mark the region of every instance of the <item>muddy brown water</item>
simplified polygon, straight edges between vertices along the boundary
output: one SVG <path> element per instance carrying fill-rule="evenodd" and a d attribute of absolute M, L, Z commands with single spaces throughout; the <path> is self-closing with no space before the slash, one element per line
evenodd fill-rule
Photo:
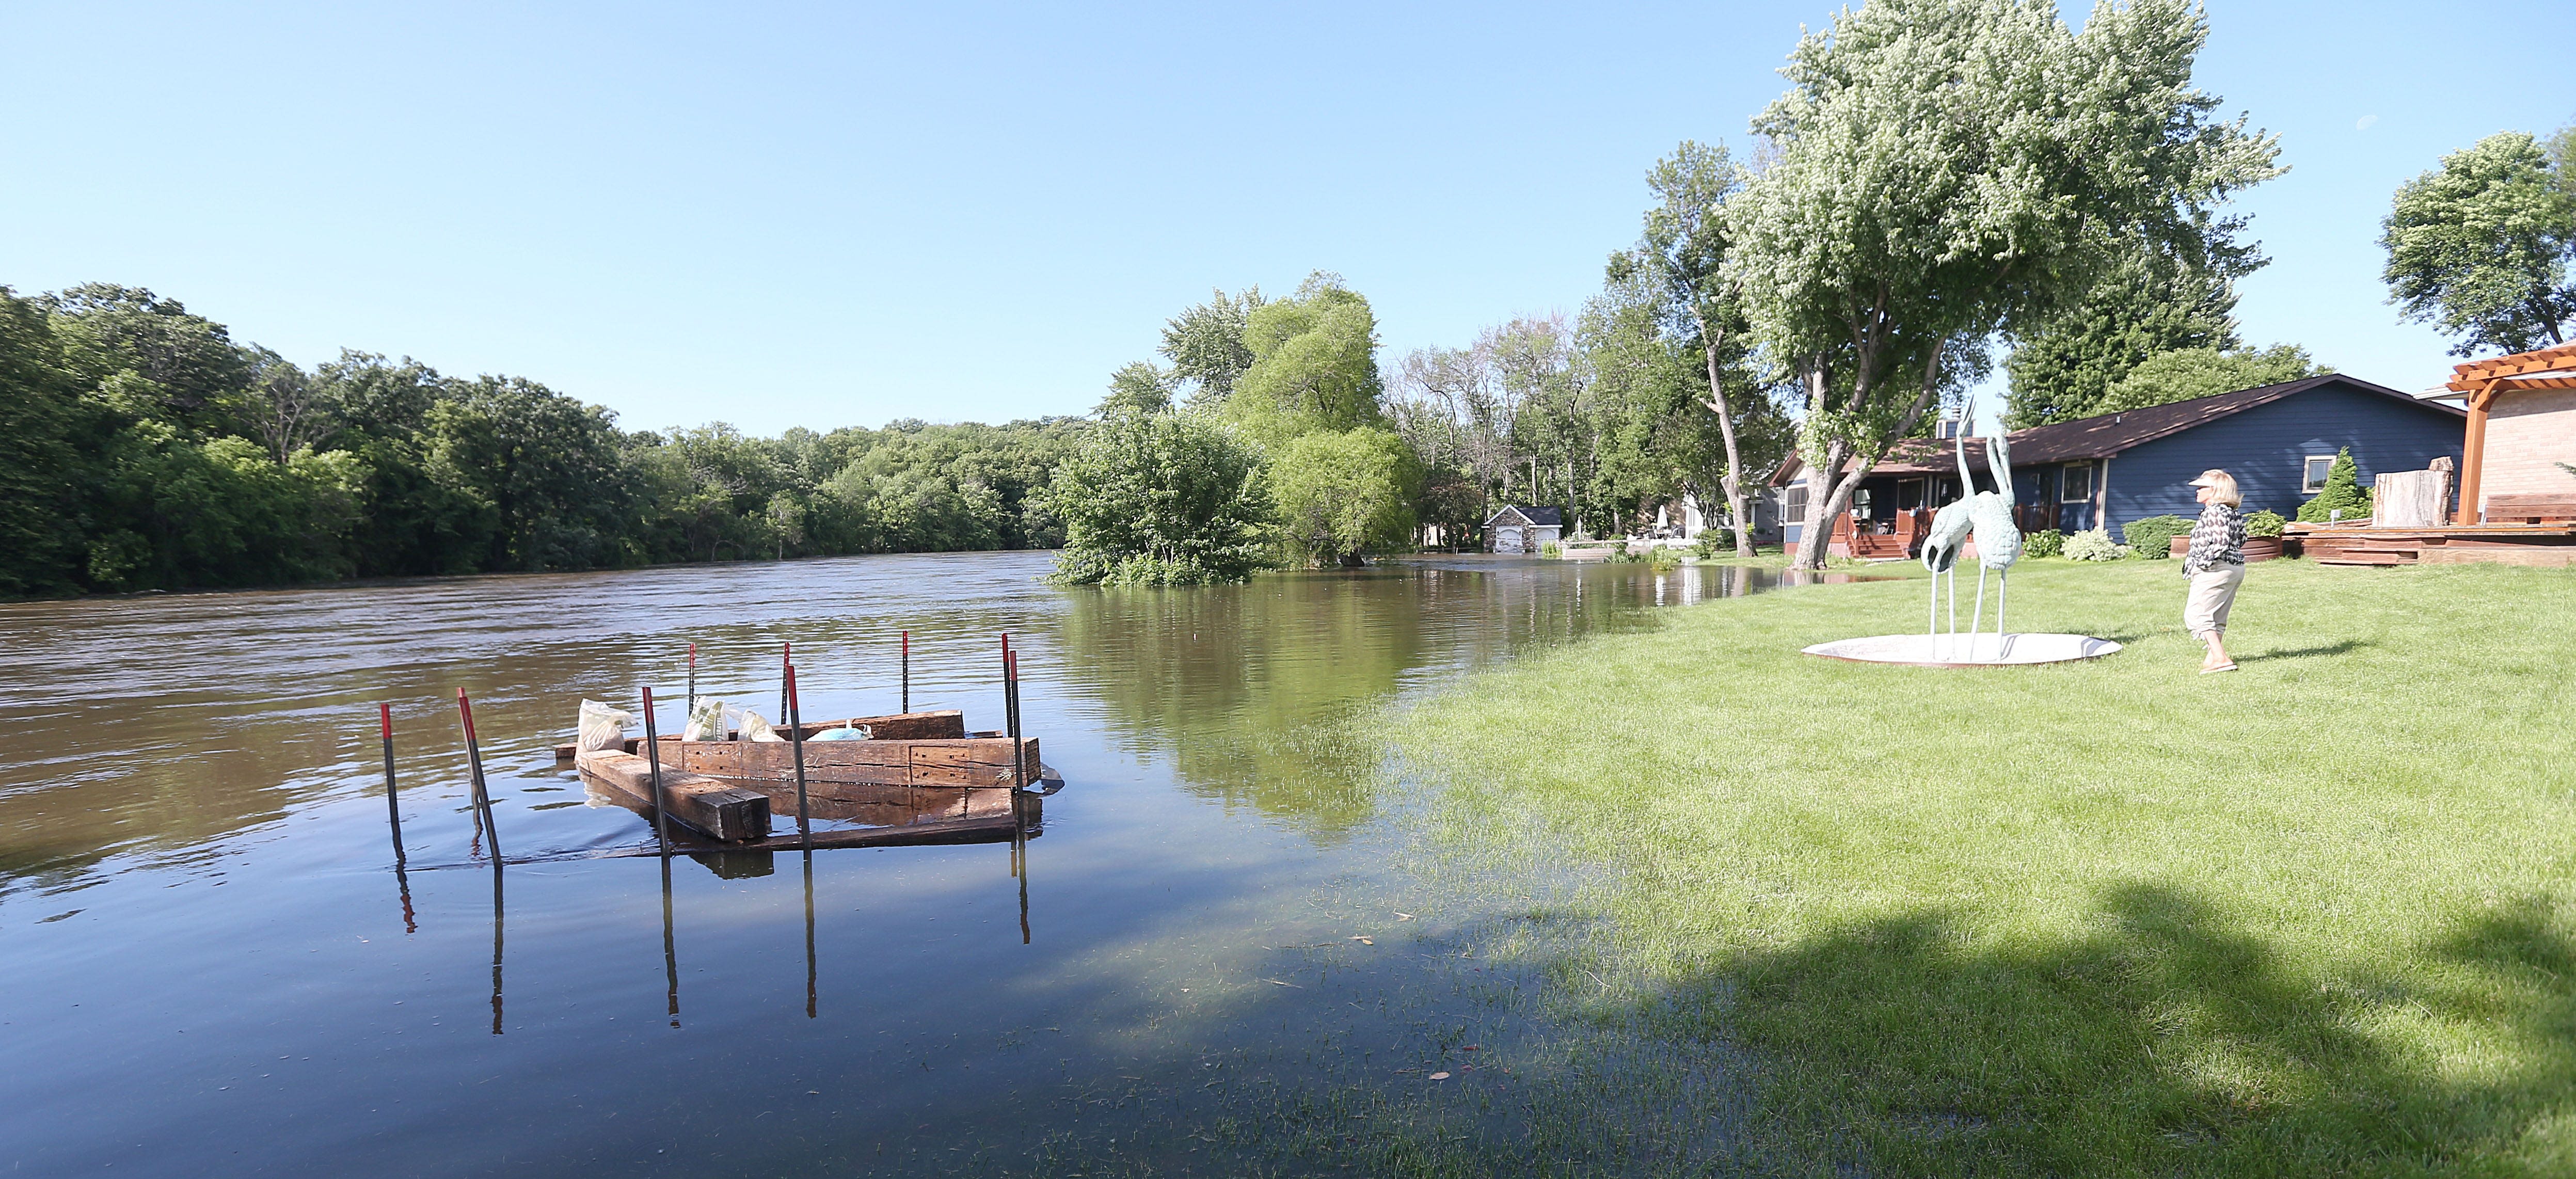
<path fill-rule="evenodd" d="M 1474 990 L 1509 984 L 1446 961 L 1471 908 L 1430 895 L 1404 864 L 1409 817 L 1355 721 L 1512 652 L 1648 622 L 1649 611 L 1769 588 L 1760 572 L 1453 557 L 1191 590 L 1067 590 L 1044 584 L 1045 553 L 881 557 L 0 606 L 0 1168 L 29 1175 L 680 1174 L 1188 1172 L 1331 1165 L 1298 1118 L 1510 1120 L 1476 1101 L 1465 1041 L 1510 1035 L 1478 1026 Z M 1065 779 L 1015 879 L 1008 845 L 823 851 L 725 860 L 582 857 L 651 844 L 642 819 L 594 799 L 551 758 L 584 695 L 629 704 L 641 684 L 680 697 L 686 643 L 699 645 L 701 692 L 775 712 L 777 644 L 794 641 L 807 716 L 892 712 L 898 631 L 913 633 L 914 707 L 960 707 L 978 729 L 1001 725 L 996 636 L 1021 650 L 1025 723 Z M 473 695 L 502 844 L 514 862 L 495 877 L 474 840 L 453 693 Z M 378 701 L 394 705 L 407 871 L 393 871 L 375 722 Z"/>

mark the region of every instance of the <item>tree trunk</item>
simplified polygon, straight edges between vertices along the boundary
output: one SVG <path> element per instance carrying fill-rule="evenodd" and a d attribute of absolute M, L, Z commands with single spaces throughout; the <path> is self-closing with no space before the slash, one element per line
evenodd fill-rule
<path fill-rule="evenodd" d="M 1746 524 L 1747 514 L 1741 487 L 1739 450 L 1728 401 L 1723 390 L 1718 355 L 1720 340 L 1713 335 L 1707 319 L 1694 300 L 1693 311 L 1702 331 L 1704 360 L 1711 385 L 1711 396 L 1705 403 L 1717 413 L 1727 463 L 1720 479 L 1720 489 L 1725 502 L 1737 556 L 1748 558 L 1754 555 Z"/>
<path fill-rule="evenodd" d="M 1842 478 L 1840 472 L 1850 455 L 1847 441 L 1835 440 L 1828 444 L 1824 463 L 1812 465 L 1808 481 L 1810 493 L 1800 541 L 1791 564 L 1798 569 L 1822 570 L 1829 550 L 1833 522 L 1842 510 L 1858 481 L 1858 477 Z M 1815 471 L 1823 472 L 1825 485 L 1831 489 L 1827 496 L 1815 496 Z"/>
<path fill-rule="evenodd" d="M 1809 516 L 1793 566 L 1802 569 L 1822 569 L 1830 544 L 1830 522 L 1840 516 L 1858 485 L 1895 443 L 1914 428 L 1938 391 L 1939 364 L 1945 347 L 1936 345 L 1927 356 L 1916 398 L 1886 437 L 1878 441 L 1875 453 L 1862 457 L 1846 441 L 1838 440 L 1828 444 L 1825 471 L 1833 489 L 1822 504 L 1810 498 Z M 1821 369 L 1808 373 L 1812 404 L 1821 404 L 1824 398 L 1824 379 Z M 1868 389 L 1865 382 L 1851 399 L 1856 410 Z"/>

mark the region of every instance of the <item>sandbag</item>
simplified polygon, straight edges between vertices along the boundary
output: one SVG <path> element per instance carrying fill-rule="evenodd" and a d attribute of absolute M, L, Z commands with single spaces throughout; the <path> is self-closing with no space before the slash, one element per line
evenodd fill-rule
<path fill-rule="evenodd" d="M 867 726 L 845 726 L 819 732 L 810 740 L 825 741 L 869 740 L 873 737 Z"/>
<path fill-rule="evenodd" d="M 580 751 L 623 751 L 625 726 L 634 720 L 632 714 L 586 698 L 580 703 L 576 747 Z"/>
<path fill-rule="evenodd" d="M 683 734 L 684 741 L 721 741 L 725 739 L 724 706 L 721 699 L 713 697 L 699 697 L 690 710 Z"/>
<path fill-rule="evenodd" d="M 756 712 L 745 711 L 742 715 L 739 731 L 742 740 L 754 742 L 782 742 L 786 740 L 777 733 L 769 721 Z"/>

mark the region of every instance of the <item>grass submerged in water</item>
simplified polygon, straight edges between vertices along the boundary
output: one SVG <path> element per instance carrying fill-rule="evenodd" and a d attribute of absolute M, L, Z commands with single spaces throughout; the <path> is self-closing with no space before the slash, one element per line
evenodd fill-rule
<path fill-rule="evenodd" d="M 2017 571 L 2015 629 L 2088 633 L 2129 644 L 2104 661 L 2037 668 L 1953 670 L 1850 665 L 1799 656 L 1810 642 L 1903 630 L 1922 614 L 1922 581 L 1819 586 L 1675 611 L 1658 632 L 1597 638 L 1479 675 L 1393 722 L 1405 761 L 1439 768 L 1447 822 L 1460 830 L 1535 829 L 1547 852 L 1609 870 L 1595 890 L 1629 1015 L 1675 1046 L 1742 1048 L 1755 1101 L 1731 1168 L 1822 1174 L 2576 1174 L 2576 705 L 2576 574 L 2480 566 L 2369 572 L 2280 561 L 2251 568 L 2229 644 L 2244 670 L 2205 678 L 2179 620 L 2183 583 L 2170 561 L 2088 566 L 2041 560 Z"/>

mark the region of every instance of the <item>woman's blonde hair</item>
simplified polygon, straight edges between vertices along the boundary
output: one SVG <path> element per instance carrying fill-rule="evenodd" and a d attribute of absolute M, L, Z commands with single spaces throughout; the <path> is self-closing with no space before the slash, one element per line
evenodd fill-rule
<path fill-rule="evenodd" d="M 2214 501 L 2233 507 L 2241 506 L 2243 497 L 2232 475 L 2222 469 L 2211 469 L 2203 472 L 2199 482 L 2210 486 L 2215 493 Z"/>

